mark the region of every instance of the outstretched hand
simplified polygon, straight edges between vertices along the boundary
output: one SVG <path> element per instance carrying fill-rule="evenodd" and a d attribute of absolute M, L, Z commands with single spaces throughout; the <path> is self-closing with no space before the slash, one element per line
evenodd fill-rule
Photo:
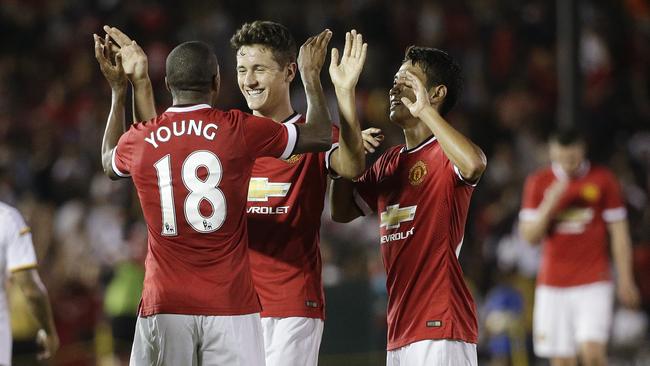
<path fill-rule="evenodd" d="M 103 28 L 107 35 L 111 37 L 119 48 L 119 52 L 122 57 L 122 66 L 125 73 L 131 82 L 135 82 L 148 79 L 148 60 L 146 55 L 142 48 L 137 43 L 116 27 L 104 26 Z"/>
<path fill-rule="evenodd" d="M 117 90 L 122 88 L 126 88 L 127 78 L 126 74 L 123 68 L 122 57 L 121 53 L 113 51 L 112 43 L 110 40 L 108 34 L 104 39 L 100 38 L 97 34 L 93 34 L 95 55 L 103 75 L 106 79 L 113 90 Z"/>
<path fill-rule="evenodd" d="M 410 71 L 403 71 L 398 74 L 398 82 L 401 82 L 413 90 L 416 99 L 413 101 L 406 97 L 402 97 L 401 101 L 409 110 L 414 117 L 419 118 L 425 107 L 431 106 L 427 89 L 421 80 Z"/>
<path fill-rule="evenodd" d="M 363 36 L 354 29 L 350 32 L 346 32 L 345 44 L 342 56 L 340 57 L 338 49 L 332 47 L 329 71 L 332 82 L 336 88 L 347 89 L 353 89 L 357 83 L 365 62 L 367 51 L 367 43 L 363 43 Z"/>
<path fill-rule="evenodd" d="M 319 77 L 325 58 L 327 47 L 332 35 L 332 33 L 328 28 L 316 36 L 309 37 L 305 43 L 300 48 L 297 62 L 303 81 L 306 76 L 315 77 Z"/>

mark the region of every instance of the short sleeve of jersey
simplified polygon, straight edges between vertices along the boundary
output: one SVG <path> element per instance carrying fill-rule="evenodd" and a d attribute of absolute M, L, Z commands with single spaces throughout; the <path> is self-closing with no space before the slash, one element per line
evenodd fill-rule
<path fill-rule="evenodd" d="M 519 221 L 534 221 L 537 217 L 537 209 L 543 199 L 543 195 L 539 188 L 538 179 L 536 179 L 536 176 L 529 176 L 526 180 L 523 191 L 522 206 L 519 215 Z"/>
<path fill-rule="evenodd" d="M 36 266 L 37 262 L 33 245 L 30 229 L 25 222 L 20 214 L 17 210 L 10 210 L 2 219 L 2 226 L 5 231 L 5 236 L 7 252 L 7 260 L 6 267 L 8 272 L 13 272 L 34 267 Z"/>
<path fill-rule="evenodd" d="M 605 222 L 609 223 L 623 220 L 627 218 L 627 214 L 621 191 L 620 186 L 614 175 L 608 172 L 605 176 L 603 190 L 603 202 L 604 206 L 603 213 L 603 218 Z"/>
<path fill-rule="evenodd" d="M 244 137 L 250 156 L 254 158 L 266 156 L 286 159 L 290 157 L 295 147 L 298 136 L 298 132 L 297 128 L 294 124 L 288 123 L 283 124 L 274 122 L 270 119 L 253 116 L 249 114 L 243 114 Z"/>
<path fill-rule="evenodd" d="M 130 177 L 131 167 L 133 156 L 133 140 L 132 135 L 134 130 L 133 127 L 121 136 L 116 147 L 113 149 L 111 158 L 112 168 L 116 175 L 123 178 Z"/>

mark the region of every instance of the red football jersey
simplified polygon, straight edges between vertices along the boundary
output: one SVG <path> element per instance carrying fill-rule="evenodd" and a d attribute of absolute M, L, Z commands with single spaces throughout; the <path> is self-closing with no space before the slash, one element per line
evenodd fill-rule
<path fill-rule="evenodd" d="M 163 313 L 198 315 L 233 315 L 253 313 L 261 310 L 253 285 L 247 251 L 248 240 L 245 213 L 247 189 L 255 159 L 262 156 L 288 157 L 295 146 L 297 130 L 294 125 L 283 125 L 236 110 L 225 112 L 204 104 L 187 107 L 172 107 L 160 116 L 150 121 L 134 125 L 121 137 L 113 155 L 113 169 L 120 176 L 131 176 L 137 191 L 148 228 L 148 252 L 145 261 L 145 277 L 140 310 L 141 316 Z"/>
<path fill-rule="evenodd" d="M 616 179 L 608 169 L 584 163 L 579 176 L 571 180 L 555 211 L 555 216 L 545 237 L 542 261 L 537 280 L 539 284 L 562 287 L 580 285 L 611 279 L 607 242 L 608 238 L 606 223 L 626 219 L 626 211 Z M 546 189 L 557 179 L 569 179 L 559 166 L 554 165 L 530 175 L 525 184 L 522 206 L 519 217 L 523 221 L 536 219 L 537 209 L 543 199 Z"/>
<path fill-rule="evenodd" d="M 463 180 L 458 171 L 444 153 L 435 137 L 431 137 L 414 149 L 408 150 L 402 145 L 387 150 L 359 180 L 355 186 L 355 201 L 365 215 L 375 211 L 380 214 L 380 245 L 387 276 L 388 304 L 388 350 L 393 350 L 417 341 L 429 339 L 449 339 L 477 343 L 477 319 L 474 301 L 464 281 L 458 258 L 463 239 L 466 219 L 470 200 L 474 187 Z"/>
<path fill-rule="evenodd" d="M 256 159 L 249 188 L 247 210 L 251 267 L 254 281 L 263 308 L 262 317 L 299 317 L 324 318 L 324 300 L 321 273 L 322 267 L 319 244 L 320 221 L 324 203 L 329 165 L 329 155 L 338 145 L 338 129 L 333 128 L 334 143 L 330 152 L 294 155 L 285 160 L 267 157 Z M 302 115 L 295 113 L 286 120 L 283 124 L 304 123 L 306 119 Z"/>

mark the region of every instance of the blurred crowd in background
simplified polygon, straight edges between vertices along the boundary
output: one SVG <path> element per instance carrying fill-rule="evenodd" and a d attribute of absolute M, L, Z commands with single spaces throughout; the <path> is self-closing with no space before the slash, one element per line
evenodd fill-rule
<path fill-rule="evenodd" d="M 101 173 L 100 144 L 110 104 L 110 91 L 94 60 L 92 34 L 100 33 L 102 24 L 117 26 L 136 39 L 148 55 L 159 113 L 172 103 L 164 85 L 164 64 L 167 53 L 181 41 L 200 39 L 214 45 L 220 60 L 222 76 L 220 107 L 248 110 L 236 84 L 235 54 L 228 39 L 243 22 L 261 19 L 282 22 L 292 31 L 298 43 L 327 27 L 334 31 L 331 46 L 342 48 L 345 31 L 354 28 L 363 33 L 369 45 L 368 57 L 358 89 L 358 106 L 364 127 L 382 127 L 386 136 L 384 146 L 402 143 L 402 133 L 388 121 L 388 90 L 407 46 L 414 44 L 446 49 L 464 68 L 465 86 L 460 103 L 447 119 L 470 137 L 488 154 L 488 168 L 473 197 L 460 261 L 479 307 L 481 329 L 479 351 L 480 364 L 507 365 L 537 364 L 530 347 L 532 299 L 540 249 L 522 241 L 515 230 L 525 175 L 548 163 L 545 140 L 557 122 L 556 2 L 545 0 L 392 1 L 386 0 L 325 1 L 257 0 L 241 1 L 1 0 L 0 11 L 0 200 L 18 207 L 31 225 L 41 273 L 49 291 L 62 344 L 54 365 L 112 365 L 128 356 L 143 277 L 142 263 L 146 249 L 146 230 L 131 183 L 127 180 L 112 182 Z M 632 359 L 650 360 L 647 318 L 650 308 L 650 3 L 646 0 L 581 0 L 579 7 L 580 112 L 576 124 L 588 132 L 591 160 L 613 168 L 622 185 L 628 207 L 637 279 L 644 300 L 640 311 L 619 311 L 615 318 L 611 350 L 613 366 Z M 384 361 L 386 293 L 384 272 L 379 250 L 377 218 L 363 218 L 346 225 L 332 223 L 326 208 L 321 233 L 327 308 L 321 365 L 377 365 Z M 17 292 L 10 290 L 17 365 L 29 364 L 36 330 Z M 301 82 L 293 82 L 293 107 L 300 112 L 306 109 Z M 322 73 L 334 120 L 337 106 L 327 71 Z"/>

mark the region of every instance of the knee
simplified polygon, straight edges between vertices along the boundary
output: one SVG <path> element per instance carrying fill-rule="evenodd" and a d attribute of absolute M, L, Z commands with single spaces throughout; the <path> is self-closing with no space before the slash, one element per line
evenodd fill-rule
<path fill-rule="evenodd" d="M 589 342 L 581 345 L 581 352 L 580 356 L 582 365 L 589 366 L 607 366 L 606 345 L 598 343 Z"/>

